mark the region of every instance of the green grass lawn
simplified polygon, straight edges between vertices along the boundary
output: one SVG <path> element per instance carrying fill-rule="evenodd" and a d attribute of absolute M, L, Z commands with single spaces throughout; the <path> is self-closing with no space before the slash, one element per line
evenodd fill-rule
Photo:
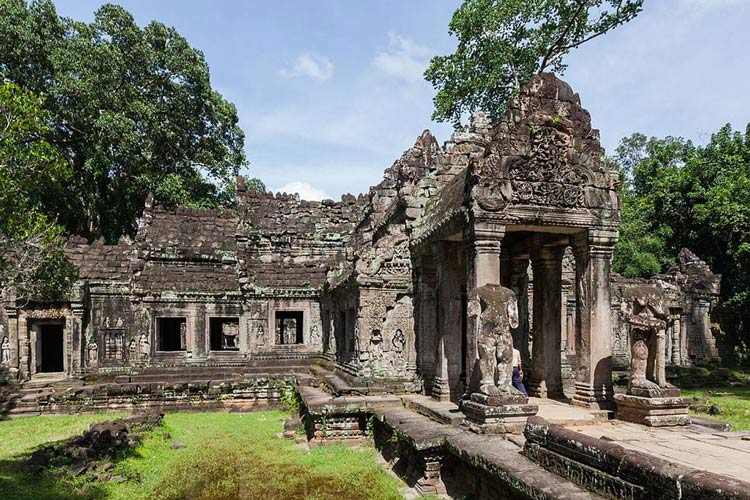
<path fill-rule="evenodd" d="M 708 406 L 717 403 L 720 407 L 723 413 L 716 415 L 708 415 L 704 413 L 693 413 L 700 416 L 704 416 L 721 420 L 731 424 L 733 430 L 750 430 L 750 386 L 745 386 L 737 387 L 728 386 L 724 387 L 717 387 L 693 389 L 682 389 L 681 394 L 686 397 L 692 397 L 696 399 L 696 403 Z"/>
<path fill-rule="evenodd" d="M 91 422 L 112 419 L 112 415 L 49 417 L 31 417 L 0 421 L 0 499 L 152 499 L 156 500 L 287 499 L 323 500 L 328 499 L 377 500 L 400 499 L 399 488 L 403 485 L 376 463 L 376 449 L 368 447 L 323 446 L 306 451 L 290 440 L 277 438 L 287 413 L 273 411 L 241 414 L 210 413 L 170 414 L 165 416 L 162 426 L 151 432 L 141 445 L 130 454 L 117 459 L 111 475 L 128 477 L 126 482 L 98 481 L 86 483 L 80 478 L 33 477 L 26 472 L 21 464 L 34 450 L 44 444 L 81 433 Z M 172 446 L 175 440 L 185 444 L 176 450 Z"/>

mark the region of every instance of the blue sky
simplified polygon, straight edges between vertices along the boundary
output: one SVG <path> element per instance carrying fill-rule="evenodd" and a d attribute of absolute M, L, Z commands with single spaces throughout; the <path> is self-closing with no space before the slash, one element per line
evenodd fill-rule
<path fill-rule="evenodd" d="M 450 138 L 450 125 L 431 122 L 433 88 L 420 77 L 431 56 L 451 53 L 455 45 L 446 28 L 459 0 L 283 0 L 271 1 L 125 0 L 117 2 L 130 11 L 141 26 L 154 19 L 174 27 L 207 57 L 213 86 L 237 107 L 241 126 L 246 134 L 246 152 L 251 164 L 245 175 L 261 178 L 272 190 L 296 191 L 309 200 L 362 192 L 380 181 L 383 170 L 392 164 L 426 127 L 442 142 Z M 621 138 L 637 131 L 653 136 L 679 135 L 703 144 L 725 122 L 743 130 L 750 119 L 750 0 L 646 0 L 644 11 L 635 21 L 587 44 L 567 57 L 569 68 L 563 77 L 581 96 L 583 105 L 589 110 L 607 151 L 612 153 Z M 90 21 L 102 0 L 55 0 L 60 15 Z"/>

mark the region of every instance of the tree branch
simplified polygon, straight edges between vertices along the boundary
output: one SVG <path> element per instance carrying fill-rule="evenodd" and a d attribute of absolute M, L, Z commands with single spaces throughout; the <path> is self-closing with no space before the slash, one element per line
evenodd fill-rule
<path fill-rule="evenodd" d="M 580 0 L 578 7 L 571 19 L 571 21 L 565 28 L 562 33 L 554 43 L 550 47 L 546 53 L 540 65 L 539 72 L 540 74 L 546 68 L 553 54 L 554 49 L 563 41 L 572 28 L 572 26 L 576 24 L 576 19 L 588 2 L 588 0 Z"/>

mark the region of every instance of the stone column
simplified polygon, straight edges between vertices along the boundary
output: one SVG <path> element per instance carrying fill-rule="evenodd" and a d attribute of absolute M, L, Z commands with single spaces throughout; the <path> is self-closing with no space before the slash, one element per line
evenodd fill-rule
<path fill-rule="evenodd" d="M 571 238 L 576 262 L 576 374 L 575 393 L 572 404 L 587 407 L 607 409 L 612 408 L 613 389 L 611 377 L 612 367 L 610 283 L 610 270 L 612 253 L 617 240 L 617 233 L 613 231 L 589 230 Z"/>
<path fill-rule="evenodd" d="M 516 295 L 518 304 L 519 324 L 518 328 L 512 330 L 514 347 L 521 353 L 522 361 L 524 366 L 530 366 L 531 355 L 529 348 L 529 281 L 528 277 L 529 255 L 525 253 L 514 255 L 508 259 L 509 279 L 509 287 Z"/>
<path fill-rule="evenodd" d="M 539 397 L 563 397 L 561 372 L 562 300 L 562 259 L 565 247 L 547 247 L 541 246 L 532 251 L 531 258 L 535 288 L 534 299 L 534 316 L 535 332 L 532 349 L 531 380 L 528 389 L 530 394 Z"/>
<path fill-rule="evenodd" d="M 571 298 L 565 300 L 566 304 L 565 308 L 566 312 L 566 334 L 567 336 L 565 348 L 565 353 L 568 355 L 575 355 L 576 324 L 576 304 L 575 295 Z"/>
<path fill-rule="evenodd" d="M 88 339 L 83 328 L 85 288 L 83 283 L 78 282 L 73 288 L 71 294 L 71 314 L 66 318 L 65 331 L 65 347 L 66 371 L 68 376 L 79 375 L 83 373 L 85 365 L 85 361 L 88 356 Z M 99 345 L 98 348 L 103 352 L 105 346 Z"/>
<path fill-rule="evenodd" d="M 681 322 L 681 314 L 677 313 L 672 316 L 672 363 L 675 365 L 682 365 L 682 358 L 681 354 L 682 350 L 681 343 L 682 343 Z"/>
<path fill-rule="evenodd" d="M 88 340 L 83 329 L 83 307 L 73 307 L 72 314 L 66 318 L 65 337 L 65 359 L 69 361 L 69 365 L 66 361 L 67 372 L 68 376 L 79 375 L 83 372 L 84 366 L 84 362 L 87 358 Z M 98 346 L 103 352 L 104 346 Z"/>
<path fill-rule="evenodd" d="M 431 388 L 435 373 L 436 347 L 438 340 L 437 329 L 437 315 L 438 311 L 436 302 L 437 274 L 433 257 L 429 255 L 419 255 L 415 257 L 416 287 L 415 314 L 416 358 L 417 368 L 424 378 L 426 388 Z"/>
<path fill-rule="evenodd" d="M 432 388 L 432 396 L 440 400 L 458 400 L 462 394 L 464 388 L 460 386 L 461 362 L 462 304 L 461 288 L 463 277 L 462 258 L 463 246 L 461 241 L 440 241 L 433 245 L 437 266 L 437 323 L 438 327 L 435 376 Z"/>
<path fill-rule="evenodd" d="M 505 230 L 505 226 L 475 220 L 464 236 L 466 244 L 466 291 L 470 294 L 472 289 L 490 284 L 500 285 L 500 256 Z M 477 325 L 467 320 L 466 335 L 466 354 L 465 365 L 467 369 L 467 376 L 471 378 L 475 362 L 478 358 L 477 343 Z"/>
<path fill-rule="evenodd" d="M 680 314 L 679 320 L 677 320 L 680 324 L 680 356 L 682 364 L 685 365 L 689 364 L 688 345 L 688 338 L 687 317 L 683 310 Z"/>
<path fill-rule="evenodd" d="M 8 306 L 5 309 L 8 328 L 6 334 L 8 337 L 10 345 L 10 357 L 9 374 L 11 379 L 15 380 L 19 374 L 19 370 L 22 366 L 20 362 L 21 355 L 20 351 L 19 326 L 19 318 L 18 309 L 14 307 Z"/>
<path fill-rule="evenodd" d="M 710 314 L 711 302 L 703 297 L 699 297 L 694 303 L 696 320 L 697 333 L 700 337 L 704 350 L 696 359 L 705 360 L 711 360 L 719 358 L 716 346 L 716 342 L 710 327 Z"/>

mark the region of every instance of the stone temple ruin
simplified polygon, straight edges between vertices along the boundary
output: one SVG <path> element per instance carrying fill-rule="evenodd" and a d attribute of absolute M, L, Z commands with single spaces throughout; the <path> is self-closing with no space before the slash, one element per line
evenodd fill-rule
<path fill-rule="evenodd" d="M 49 373 L 74 378 L 160 367 L 239 366 L 243 364 L 321 358 L 334 362 L 336 373 L 353 386 L 376 390 L 421 392 L 458 402 L 466 390 L 476 354 L 477 327 L 467 319 L 467 298 L 472 289 L 489 284 L 506 286 L 518 296 L 519 325 L 511 330 L 515 346 L 522 352 L 532 395 L 561 396 L 565 378 L 574 378 L 573 401 L 585 405 L 607 405 L 612 402 L 611 370 L 629 365 L 629 326 L 618 315 L 620 298 L 642 282 L 611 275 L 610 262 L 619 224 L 618 173 L 605 159 L 589 117 L 570 88 L 549 74 L 534 79 L 494 128 L 479 114 L 469 129 L 456 133 L 442 148 L 427 130 L 367 194 L 320 202 L 302 201 L 295 195 L 260 193 L 247 189 L 239 178 L 236 212 L 181 208 L 169 213 L 149 196 L 134 240 L 111 245 L 71 237 L 65 252 L 78 269 L 81 278 L 64 303 L 16 303 L 12 290 L 5 290 L 0 320 L 3 368 L 9 377 L 22 381 Z M 718 356 L 707 313 L 718 294 L 719 278 L 687 250 L 682 251 L 680 268 L 654 278 L 667 294 L 667 360 L 683 365 Z"/>
<path fill-rule="evenodd" d="M 718 295 L 720 278 L 687 249 L 680 253 L 680 267 L 648 280 L 626 279 L 611 273 L 611 258 L 619 236 L 618 169 L 607 162 L 589 115 L 569 86 L 548 73 L 534 77 L 493 127 L 481 114 L 442 146 L 426 130 L 367 194 L 317 202 L 300 200 L 296 195 L 261 193 L 246 188 L 242 177 L 237 181 L 237 209 L 232 211 L 180 208 L 170 213 L 149 195 L 134 239 L 111 245 L 71 237 L 65 251 L 81 278 L 63 303 L 17 302 L 11 289 L 4 292 L 0 319 L 3 373 L 11 380 L 29 383 L 52 378 L 87 381 L 99 388 L 75 393 L 84 401 L 123 401 L 151 390 L 156 401 L 172 398 L 181 390 L 191 394 L 190 384 L 166 392 L 158 383 L 210 375 L 214 382 L 201 389 L 201 396 L 221 393 L 237 373 L 275 373 L 300 379 L 304 366 L 323 377 L 332 393 L 366 396 L 413 393 L 460 405 L 476 432 L 515 432 L 537 408 L 509 385 L 509 354 L 514 346 L 521 352 L 529 395 L 544 398 L 568 397 L 574 406 L 614 411 L 613 370 L 629 370 L 633 343 L 642 332 L 632 314 L 621 314 L 646 289 L 659 291 L 658 343 L 652 343 L 651 356 L 672 364 L 689 364 L 719 357 L 708 314 Z M 335 432 L 343 438 L 367 426 L 363 412 L 341 418 Z M 270 398 L 274 389 L 254 383 L 249 389 L 255 399 Z M 318 415 L 314 401 L 301 390 L 309 416 Z M 431 461 L 423 456 L 416 460 L 429 470 Z"/>

